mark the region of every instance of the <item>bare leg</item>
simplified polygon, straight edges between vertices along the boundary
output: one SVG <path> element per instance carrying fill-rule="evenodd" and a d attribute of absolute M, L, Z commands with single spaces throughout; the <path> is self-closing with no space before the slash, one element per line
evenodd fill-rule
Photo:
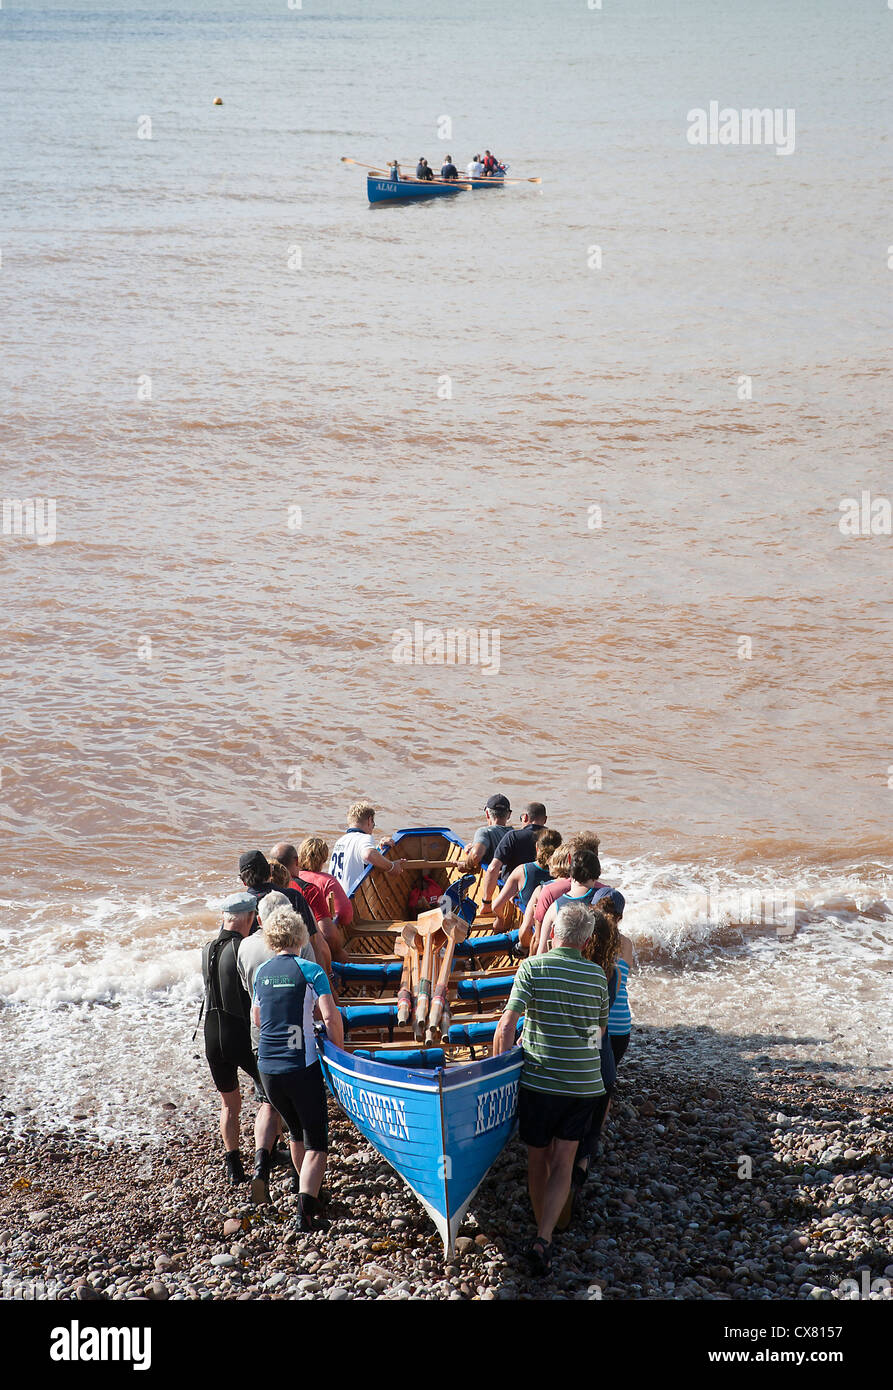
<path fill-rule="evenodd" d="M 528 1146 L 528 1189 L 535 1219 L 539 1225 L 549 1173 L 550 1145 L 543 1148 Z"/>
<path fill-rule="evenodd" d="M 276 1140 L 279 1130 L 279 1115 L 273 1106 L 268 1102 L 259 1106 L 254 1125 L 255 1150 L 264 1150 L 271 1152 Z"/>
<path fill-rule="evenodd" d="M 225 1151 L 230 1152 L 239 1148 L 240 1128 L 241 1095 L 240 1089 L 221 1094 L 220 1129 Z"/>
<path fill-rule="evenodd" d="M 301 1174 L 305 1153 L 305 1149 L 303 1143 L 295 1140 L 289 1136 L 289 1145 L 293 1165 L 297 1174 Z"/>
<path fill-rule="evenodd" d="M 300 1191 L 317 1198 L 321 1187 L 327 1163 L 327 1152 L 307 1149 L 300 1170 Z"/>
<path fill-rule="evenodd" d="M 549 1162 L 548 1175 L 538 1216 L 538 1235 L 544 1242 L 550 1242 L 556 1222 L 562 1210 L 570 1188 L 571 1172 L 577 1148 L 577 1141 L 554 1139 L 549 1147 Z"/>

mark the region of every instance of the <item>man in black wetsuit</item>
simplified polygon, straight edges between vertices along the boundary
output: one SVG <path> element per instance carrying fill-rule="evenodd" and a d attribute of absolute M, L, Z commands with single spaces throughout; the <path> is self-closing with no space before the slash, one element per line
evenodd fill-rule
<path fill-rule="evenodd" d="M 239 944 L 251 932 L 256 916 L 257 899 L 254 893 L 244 890 L 227 899 L 223 906 L 224 918 L 219 935 L 202 949 L 202 971 L 205 988 L 204 1025 L 205 1052 L 214 1083 L 221 1097 L 220 1128 L 225 1150 L 225 1162 L 230 1184 L 237 1185 L 247 1181 L 239 1148 L 241 1097 L 238 1074 L 239 1067 L 253 1080 L 256 1099 L 260 1102 L 255 1124 L 255 1150 L 271 1150 L 278 1131 L 278 1115 L 264 1093 L 251 1041 L 250 1024 L 251 1001 L 242 984 L 237 967 Z"/>

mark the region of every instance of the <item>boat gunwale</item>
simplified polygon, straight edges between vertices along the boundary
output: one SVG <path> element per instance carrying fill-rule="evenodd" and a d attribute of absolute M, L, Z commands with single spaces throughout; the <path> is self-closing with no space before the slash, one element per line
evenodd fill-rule
<path fill-rule="evenodd" d="M 320 1039 L 321 1049 L 327 1064 L 349 1075 L 363 1077 L 399 1089 L 421 1090 L 433 1094 L 440 1088 L 438 1078 L 442 1077 L 445 1090 L 456 1090 L 485 1078 L 521 1066 L 523 1062 L 522 1049 L 517 1042 L 505 1052 L 488 1057 L 425 1070 L 413 1069 L 399 1064 L 380 1062 L 348 1052 L 324 1036 Z M 339 1058 L 348 1058 L 351 1066 L 346 1066 Z"/>

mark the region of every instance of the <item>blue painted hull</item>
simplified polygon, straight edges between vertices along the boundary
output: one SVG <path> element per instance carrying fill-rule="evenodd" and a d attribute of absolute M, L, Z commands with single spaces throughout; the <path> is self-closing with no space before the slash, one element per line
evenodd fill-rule
<path fill-rule="evenodd" d="M 446 1256 L 452 1253 L 460 1225 L 478 1186 L 514 1131 L 522 1056 L 519 1046 L 499 1056 L 446 1069 L 414 1070 L 371 1060 L 346 1052 L 326 1040 L 322 1045 L 322 1068 L 332 1095 L 368 1141 L 383 1155 L 427 1210 L 443 1239 Z"/>
<path fill-rule="evenodd" d="M 388 178 L 367 175 L 367 195 L 370 203 L 394 201 L 401 202 L 453 195 L 464 190 L 461 185 L 435 182 L 403 180 L 397 181 Z"/>
<path fill-rule="evenodd" d="M 457 995 L 458 979 L 467 969 L 502 976 L 493 987 L 501 999 L 510 991 L 517 935 L 496 930 L 491 917 L 456 949 L 457 968 L 451 1007 L 455 1012 L 439 1049 L 419 1045 L 409 1024 L 397 1025 L 397 1001 L 392 997 L 403 969 L 399 958 L 391 955 L 394 924 L 412 916 L 408 897 L 422 876 L 420 869 L 395 878 L 370 865 L 351 891 L 355 919 L 346 944 L 348 962 L 334 967 L 343 987 L 341 1011 L 345 1023 L 346 1051 L 326 1041 L 322 1048 L 322 1066 L 329 1090 L 363 1135 L 392 1165 L 433 1218 L 448 1254 L 452 1252 L 459 1226 L 480 1182 L 514 1131 L 522 1056 L 519 1047 L 497 1057 L 476 1058 L 476 1052 L 488 1053 L 496 1021 L 480 1018 L 481 1002 Z M 439 861 L 459 858 L 463 842 L 447 827 L 415 827 L 395 831 L 392 836 L 395 857 Z M 465 899 L 453 905 L 469 923 L 476 918 L 475 904 Z M 382 923 L 383 935 L 376 935 L 376 923 Z"/>

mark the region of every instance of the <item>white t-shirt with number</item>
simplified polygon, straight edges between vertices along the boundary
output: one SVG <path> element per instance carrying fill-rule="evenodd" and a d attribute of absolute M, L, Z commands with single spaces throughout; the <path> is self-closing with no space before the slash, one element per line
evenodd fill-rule
<path fill-rule="evenodd" d="M 377 840 L 373 835 L 365 833 L 357 829 L 350 829 L 334 845 L 328 870 L 341 884 L 348 896 L 353 892 L 368 868 L 362 854 L 368 847 L 377 848 Z"/>

